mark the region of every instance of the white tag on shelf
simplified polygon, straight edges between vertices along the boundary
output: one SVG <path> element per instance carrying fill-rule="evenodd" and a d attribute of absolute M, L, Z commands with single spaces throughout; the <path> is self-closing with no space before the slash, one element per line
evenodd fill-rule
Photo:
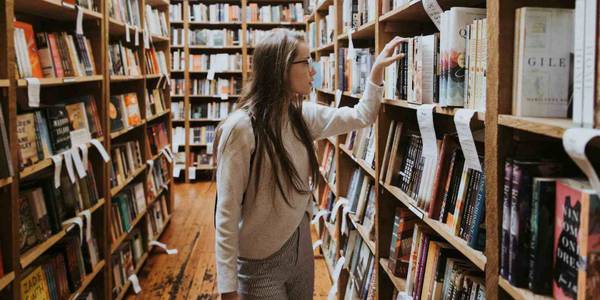
<path fill-rule="evenodd" d="M 311 221 L 311 225 L 312 223 L 313 225 L 318 223 L 319 219 L 329 214 L 329 211 L 322 209 L 317 212 Z"/>
<path fill-rule="evenodd" d="M 62 222 L 62 225 L 65 226 L 69 226 L 67 229 L 67 231 L 71 230 L 74 226 L 78 226 L 80 230 L 80 245 L 82 244 L 83 240 L 83 221 L 81 217 L 73 217 L 75 218 L 68 219 Z"/>
<path fill-rule="evenodd" d="M 88 129 L 84 128 L 83 128 L 76 130 L 72 130 L 69 132 L 71 143 L 72 146 L 75 147 L 81 145 L 83 145 L 89 143 L 91 139 L 91 135 Z"/>
<path fill-rule="evenodd" d="M 438 3 L 437 0 L 423 0 L 422 3 L 425 10 L 429 17 L 439 30 L 441 30 L 440 26 L 441 22 L 441 14 L 444 12 Z"/>
<path fill-rule="evenodd" d="M 40 82 L 38 78 L 32 78 L 34 77 L 30 78 L 26 78 L 27 84 L 28 103 L 29 107 L 33 108 L 34 107 L 39 107 L 40 103 L 40 94 L 41 90 L 40 86 Z"/>
<path fill-rule="evenodd" d="M 341 271 L 345 261 L 345 257 L 343 256 L 341 256 L 336 263 L 334 270 L 333 276 L 333 280 L 337 282 L 341 273 Z"/>
<path fill-rule="evenodd" d="M 83 210 L 80 214 L 81 215 L 84 217 L 85 217 L 86 223 L 86 234 L 85 238 L 87 241 L 91 240 L 92 236 L 92 232 L 91 230 L 92 226 L 92 222 L 91 213 L 89 209 L 85 209 L 87 210 Z"/>
<path fill-rule="evenodd" d="M 178 250 L 176 249 L 168 249 L 166 244 L 156 241 L 151 241 L 149 244 L 149 245 L 154 246 L 156 246 L 163 249 L 169 255 L 173 255 L 178 253 Z"/>
<path fill-rule="evenodd" d="M 588 159 L 585 153 L 586 146 L 589 142 L 592 139 L 600 136 L 600 129 L 582 128 L 570 128 L 565 131 L 563 135 L 563 146 L 566 152 L 584 173 L 587 177 L 592 187 L 598 195 L 600 192 L 600 180 L 593 166 Z"/>
<path fill-rule="evenodd" d="M 228 100 L 228 94 L 226 93 L 221 93 L 220 96 L 221 100 Z"/>
<path fill-rule="evenodd" d="M 90 142 L 91 144 L 95 146 L 100 153 L 104 161 L 106 162 L 110 161 L 110 157 L 103 145 L 96 139 L 92 139 Z"/>
<path fill-rule="evenodd" d="M 169 146 L 167 146 L 163 149 L 165 149 L 165 151 L 167 151 L 172 159 L 173 161 L 175 158 L 175 157 L 172 151 Z"/>
<path fill-rule="evenodd" d="M 141 287 L 139 283 L 139 280 L 136 274 L 132 274 L 128 279 L 132 284 L 133 289 L 136 294 L 138 294 L 142 291 Z"/>
<path fill-rule="evenodd" d="M 150 159 L 146 161 L 147 165 L 148 163 L 149 169 L 152 169 L 154 164 L 154 160 L 152 160 Z"/>
<path fill-rule="evenodd" d="M 75 31 L 76 35 L 83 35 L 83 8 L 79 6 L 77 6 L 76 28 L 77 29 Z"/>
<path fill-rule="evenodd" d="M 335 300 L 335 297 L 337 293 L 337 281 L 330 289 L 328 293 L 328 300 Z"/>
<path fill-rule="evenodd" d="M 320 239 L 316 241 L 312 244 L 313 252 L 320 246 L 323 244 L 323 241 Z"/>
<path fill-rule="evenodd" d="M 458 135 L 461 148 L 465 158 L 465 166 L 474 170 L 482 172 L 482 170 L 477 151 L 470 126 L 471 119 L 475 111 L 471 109 L 458 109 L 455 114 L 454 119 L 455 124 Z"/>
<path fill-rule="evenodd" d="M 172 158 L 169 153 L 166 149 L 165 147 L 161 152 L 162 152 L 164 156 L 170 164 L 172 162 Z"/>
<path fill-rule="evenodd" d="M 212 68 L 211 67 L 208 71 L 207 76 L 207 80 L 214 80 L 215 72 L 216 71 Z"/>
<path fill-rule="evenodd" d="M 339 89 L 338 88 L 335 92 L 335 101 L 336 107 L 339 107 L 340 105 L 341 100 L 343 92 Z"/>
<path fill-rule="evenodd" d="M 73 183 L 75 182 L 75 172 L 73 168 L 73 161 L 70 150 L 63 152 L 63 153 L 65 164 L 67 171 L 67 173 L 72 184 Z"/>
<path fill-rule="evenodd" d="M 184 167 L 180 165 L 174 164 L 173 167 L 173 177 L 175 178 L 179 178 L 182 170 L 183 170 Z"/>
<path fill-rule="evenodd" d="M 63 6 L 71 9 L 75 9 L 75 5 L 74 5 L 70 3 L 68 3 L 63 0 L 62 0 L 62 4 Z"/>
<path fill-rule="evenodd" d="M 78 147 L 74 148 L 73 148 L 69 151 L 72 157 L 73 163 L 75 164 L 75 168 L 79 177 L 80 178 L 84 178 L 87 174 L 86 169 L 84 166 L 79 153 Z"/>
<path fill-rule="evenodd" d="M 62 154 L 57 154 L 50 157 L 53 161 L 54 165 L 54 187 L 57 189 L 61 186 L 60 177 L 61 172 L 62 168 L 63 158 Z"/>
<path fill-rule="evenodd" d="M 344 206 L 344 208 L 342 214 L 342 222 L 341 231 L 343 234 L 347 234 L 348 232 L 348 214 L 350 211 L 350 210 L 349 206 Z"/>
<path fill-rule="evenodd" d="M 130 43 L 131 41 L 130 32 L 130 28 L 128 23 L 125 23 L 125 38 L 127 43 Z"/>
<path fill-rule="evenodd" d="M 354 28 L 350 27 L 348 27 L 348 57 L 351 61 L 352 59 L 352 65 L 353 65 L 355 61 L 356 55 L 353 43 L 352 36 L 353 31 L 354 33 Z"/>
<path fill-rule="evenodd" d="M 423 146 L 422 155 L 432 158 L 437 158 L 437 142 L 433 118 L 433 110 L 436 106 L 433 104 L 422 104 L 417 109 L 417 118 L 422 140 Z"/>
<path fill-rule="evenodd" d="M 87 171 L 88 161 L 88 146 L 84 144 L 78 146 L 82 154 L 81 156 L 82 162 L 86 169 Z"/>
<path fill-rule="evenodd" d="M 137 26 L 135 27 L 134 36 L 134 44 L 135 46 L 139 46 L 139 30 Z"/>
<path fill-rule="evenodd" d="M 196 167 L 188 167 L 189 179 L 191 180 L 195 180 L 196 178 Z"/>
<path fill-rule="evenodd" d="M 335 219 L 337 214 L 338 209 L 339 211 L 340 206 L 344 205 L 344 206 L 348 204 L 348 200 L 344 198 L 340 198 L 335 204 L 332 210 L 331 215 L 331 220 Z"/>
<path fill-rule="evenodd" d="M 402 291 L 397 294 L 396 300 L 412 300 L 412 297 L 407 294 L 406 292 Z"/>

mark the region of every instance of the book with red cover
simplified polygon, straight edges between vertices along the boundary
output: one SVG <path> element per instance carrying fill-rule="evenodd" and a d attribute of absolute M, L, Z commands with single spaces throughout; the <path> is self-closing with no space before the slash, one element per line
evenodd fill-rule
<path fill-rule="evenodd" d="M 28 54 L 31 65 L 32 72 L 32 76 L 38 78 L 44 78 L 43 74 L 38 53 L 38 49 L 37 49 L 35 36 L 32 25 L 24 22 L 14 20 L 14 27 L 24 30 L 28 50 Z"/>

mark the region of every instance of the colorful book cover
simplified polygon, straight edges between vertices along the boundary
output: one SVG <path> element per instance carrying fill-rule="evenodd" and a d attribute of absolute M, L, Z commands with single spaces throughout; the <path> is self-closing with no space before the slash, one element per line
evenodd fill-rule
<path fill-rule="evenodd" d="M 14 27 L 21 29 L 24 31 L 27 44 L 29 60 L 31 65 L 32 76 L 38 78 L 43 78 L 44 76 L 43 74 L 37 47 L 36 45 L 36 41 L 32 25 L 27 23 L 14 20 Z"/>
<path fill-rule="evenodd" d="M 135 126 L 141 124 L 142 121 L 140 111 L 137 95 L 134 93 L 129 93 L 124 96 L 126 109 L 127 111 L 127 119 L 129 126 Z"/>
<path fill-rule="evenodd" d="M 36 138 L 36 133 L 35 118 L 34 113 L 25 113 L 17 116 L 17 135 L 19 147 L 19 164 L 21 168 L 31 165 L 39 161 L 37 145 Z"/>
<path fill-rule="evenodd" d="M 48 287 L 47 280 L 45 273 L 41 266 L 38 266 L 29 273 L 24 276 L 20 283 L 21 287 L 21 299 L 49 300 L 51 300 Z"/>

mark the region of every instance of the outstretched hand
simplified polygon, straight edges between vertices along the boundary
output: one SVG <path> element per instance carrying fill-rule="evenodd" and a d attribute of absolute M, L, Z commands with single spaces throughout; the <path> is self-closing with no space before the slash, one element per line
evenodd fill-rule
<path fill-rule="evenodd" d="M 383 73 L 385 68 L 394 62 L 404 57 L 405 55 L 404 53 L 394 54 L 396 49 L 401 43 L 406 41 L 406 38 L 399 37 L 397 36 L 385 45 L 384 49 L 380 52 L 375 61 L 372 68 L 370 76 L 371 81 L 376 84 L 381 85 L 383 81 Z"/>

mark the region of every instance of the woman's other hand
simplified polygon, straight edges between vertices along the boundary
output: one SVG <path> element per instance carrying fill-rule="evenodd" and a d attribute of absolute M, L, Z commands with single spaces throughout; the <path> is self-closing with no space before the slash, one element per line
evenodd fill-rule
<path fill-rule="evenodd" d="M 380 86 L 383 82 L 383 76 L 385 68 L 394 62 L 404 57 L 405 55 L 404 53 L 394 54 L 396 48 L 403 42 L 407 39 L 397 36 L 385 45 L 384 49 L 380 53 L 377 57 L 375 61 L 371 70 L 370 77 L 371 81 Z"/>

